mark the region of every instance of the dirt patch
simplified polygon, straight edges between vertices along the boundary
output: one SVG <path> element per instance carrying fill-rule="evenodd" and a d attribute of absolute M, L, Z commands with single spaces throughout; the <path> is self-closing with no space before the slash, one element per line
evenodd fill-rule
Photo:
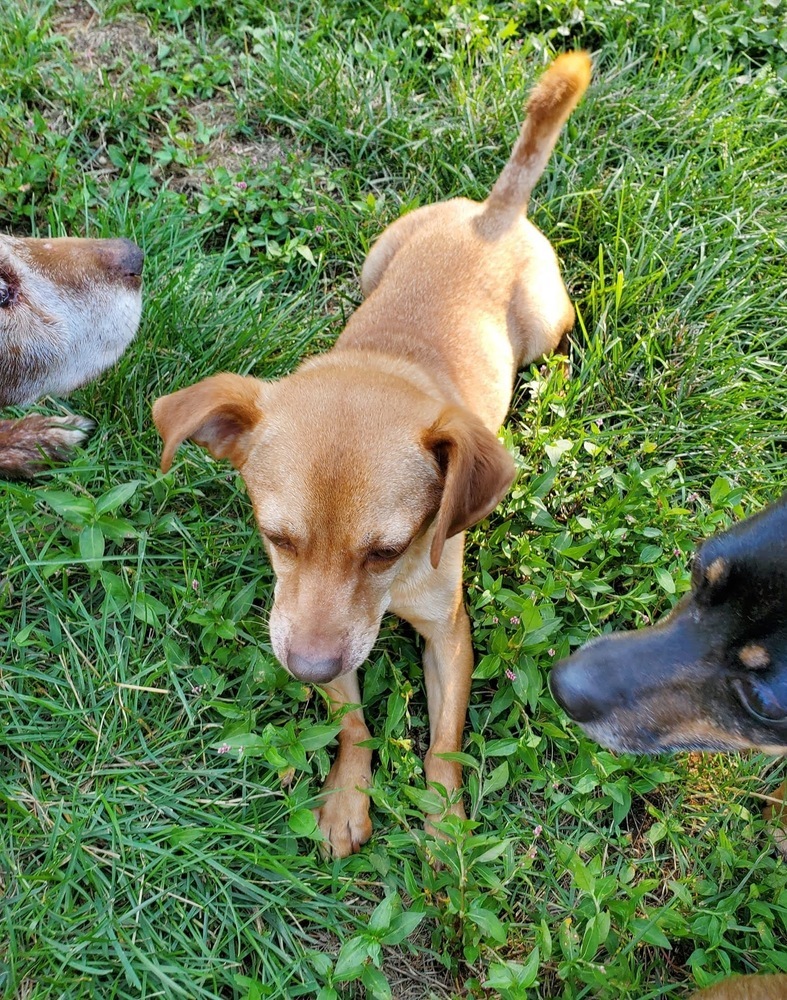
<path fill-rule="evenodd" d="M 125 70 L 131 57 L 155 67 L 157 60 L 157 46 L 144 19 L 128 15 L 124 15 L 112 21 L 104 22 L 92 7 L 81 0 L 59 4 L 58 15 L 53 22 L 54 29 L 68 40 L 74 65 L 85 73 L 96 71 L 100 73 L 118 74 Z"/>
<path fill-rule="evenodd" d="M 453 1000 L 461 994 L 459 985 L 449 971 L 429 949 L 429 933 L 420 927 L 409 941 L 416 946 L 417 951 L 411 954 L 403 948 L 384 948 L 382 970 L 388 979 L 393 997 L 397 1000 Z M 340 944 L 334 936 L 322 930 L 318 930 L 309 934 L 315 946 L 334 957 L 339 954 Z M 355 998 L 366 994 L 362 987 L 352 984 L 344 995 Z"/>
<path fill-rule="evenodd" d="M 188 163 L 157 164 L 153 169 L 154 176 L 169 183 L 175 190 L 197 191 L 205 178 L 218 168 L 224 168 L 232 175 L 262 171 L 274 162 L 285 159 L 289 150 L 280 139 L 265 136 L 240 138 L 237 134 L 239 119 L 236 101 L 221 93 L 208 100 L 184 102 L 177 111 L 178 136 L 189 151 Z M 113 87 L 132 61 L 142 62 L 157 70 L 159 41 L 143 18 L 126 14 L 106 22 L 86 0 L 67 0 L 58 5 L 58 13 L 53 22 L 53 28 L 67 40 L 74 66 L 85 75 L 97 75 L 100 83 L 109 82 Z M 103 143 L 98 142 L 95 173 L 111 177 L 117 174 L 104 154 Z M 53 113 L 50 124 L 54 131 L 67 131 L 71 126 L 66 116 Z M 160 144 L 151 135 L 154 147 Z M 233 93 L 242 100 L 242 92 Z"/>
<path fill-rule="evenodd" d="M 255 142 L 242 142 L 226 141 L 221 137 L 209 145 L 209 150 L 204 165 L 211 168 L 224 167 L 230 173 L 238 173 L 250 167 L 256 170 L 264 170 L 274 162 L 284 159 L 286 155 L 285 147 L 278 140 L 268 139 L 261 139 Z"/>
<path fill-rule="evenodd" d="M 254 139 L 236 136 L 237 118 L 234 105 L 225 98 L 185 106 L 186 118 L 195 127 L 183 129 L 184 134 L 193 142 L 200 126 L 207 127 L 213 133 L 207 143 L 194 146 L 195 163 L 172 179 L 173 186 L 182 190 L 199 187 L 206 175 L 220 168 L 225 169 L 232 176 L 247 173 L 255 174 L 268 168 L 272 163 L 285 160 L 289 149 L 280 139 L 263 136 Z"/>

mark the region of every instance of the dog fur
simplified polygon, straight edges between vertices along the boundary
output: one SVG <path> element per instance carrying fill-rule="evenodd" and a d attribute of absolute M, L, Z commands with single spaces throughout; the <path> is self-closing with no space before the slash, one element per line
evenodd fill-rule
<path fill-rule="evenodd" d="M 688 750 L 729 751 L 756 749 L 780 756 L 787 751 L 787 494 L 778 503 L 706 541 L 695 555 L 692 570 L 692 589 L 661 622 L 649 628 L 603 636 L 589 642 L 551 672 L 550 685 L 557 702 L 593 739 L 614 750 L 648 753 Z"/>
<path fill-rule="evenodd" d="M 117 360 L 136 332 L 141 314 L 142 250 L 126 239 L 26 238 L 0 236 L 0 406 L 26 405 L 47 394 L 63 395 L 87 382 Z M 10 477 L 31 476 L 46 459 L 60 459 L 90 431 L 93 422 L 80 416 L 46 417 L 31 414 L 18 420 L 0 420 L 0 474 Z"/>
<path fill-rule="evenodd" d="M 693 994 L 690 1000 L 787 1000 L 787 975 L 779 974 L 737 976 L 697 992 Z"/>
<path fill-rule="evenodd" d="M 427 784 L 446 794 L 446 809 L 462 817 L 461 765 L 440 755 L 460 750 L 473 663 L 469 622 L 462 600 L 463 531 L 493 511 L 513 479 L 515 465 L 495 435 L 508 410 L 516 368 L 559 348 L 575 319 L 552 246 L 525 217 L 529 198 L 567 118 L 590 82 L 590 58 L 583 52 L 560 56 L 543 75 L 529 100 L 526 119 L 508 162 L 485 202 L 456 199 L 418 209 L 389 226 L 369 252 L 360 277 L 365 299 L 330 352 L 306 361 L 295 373 L 274 384 L 223 373 L 157 400 L 152 413 L 164 443 L 161 469 L 168 471 L 178 446 L 188 438 L 234 464 L 244 479 L 276 578 L 269 633 L 277 659 L 298 679 L 323 686 L 333 710 L 342 716 L 338 755 L 328 776 L 317 813 L 320 828 L 336 857 L 356 851 L 371 835 L 367 789 L 371 778 L 371 755 L 356 671 L 370 653 L 384 613 L 391 610 L 412 624 L 425 640 L 423 656 L 431 735 L 425 766 Z"/>

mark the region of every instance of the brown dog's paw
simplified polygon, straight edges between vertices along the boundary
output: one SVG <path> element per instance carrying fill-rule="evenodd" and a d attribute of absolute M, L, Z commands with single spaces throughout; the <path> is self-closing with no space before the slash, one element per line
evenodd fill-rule
<path fill-rule="evenodd" d="M 74 447 L 82 443 L 94 426 L 94 422 L 88 418 L 72 415 L 60 417 L 31 414 L 17 420 L 0 420 L 0 474 L 16 478 L 27 478 L 33 475 L 46 464 L 46 459 L 63 460 Z"/>
<path fill-rule="evenodd" d="M 340 773 L 334 774 L 335 766 L 330 773 L 321 793 L 322 804 L 314 812 L 320 829 L 325 839 L 324 854 L 338 858 L 342 858 L 358 852 L 361 846 L 372 836 L 372 826 L 369 815 L 370 799 L 361 789 L 369 785 L 368 775 L 345 776 L 345 781 Z"/>

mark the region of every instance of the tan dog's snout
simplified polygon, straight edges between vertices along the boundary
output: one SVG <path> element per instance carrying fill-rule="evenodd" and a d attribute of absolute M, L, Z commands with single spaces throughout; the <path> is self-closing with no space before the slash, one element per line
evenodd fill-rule
<path fill-rule="evenodd" d="M 280 662 L 297 679 L 309 684 L 324 684 L 342 674 L 356 669 L 367 656 L 374 638 L 366 644 L 365 609 L 356 605 L 356 617 L 348 617 L 342 613 L 341 598 L 332 600 L 323 588 L 312 593 L 311 609 L 304 614 L 300 610 L 304 602 L 291 602 L 278 585 L 277 593 L 271 613 L 270 630 L 273 649 Z"/>
<path fill-rule="evenodd" d="M 334 679 L 341 673 L 343 660 L 341 655 L 324 657 L 315 659 L 291 650 L 287 659 L 287 669 L 297 679 L 307 683 L 324 684 Z"/>
<path fill-rule="evenodd" d="M 356 620 L 343 621 L 341 597 L 337 597 L 328 580 L 316 580 L 312 587 L 309 580 L 302 581 L 303 586 L 286 586 L 295 582 L 289 575 L 285 580 L 278 579 L 270 619 L 270 632 L 272 648 L 278 660 L 293 677 L 307 684 L 324 684 L 357 667 L 359 663 L 353 654 L 351 637 Z"/>
<path fill-rule="evenodd" d="M 310 581 L 307 567 L 300 587 L 286 585 L 293 582 L 292 577 L 278 580 L 269 624 L 272 648 L 277 658 L 294 678 L 310 684 L 325 684 L 341 675 L 354 672 L 368 657 L 378 633 L 388 595 L 387 587 L 376 594 L 356 595 L 355 601 L 347 591 L 355 588 L 340 585 L 332 586 L 330 579 Z"/>

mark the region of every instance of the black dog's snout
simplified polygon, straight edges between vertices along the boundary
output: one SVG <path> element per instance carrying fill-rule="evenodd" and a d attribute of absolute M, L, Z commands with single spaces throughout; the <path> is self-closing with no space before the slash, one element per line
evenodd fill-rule
<path fill-rule="evenodd" d="M 598 672 L 587 668 L 583 661 L 581 650 L 570 658 L 559 663 L 553 668 L 549 676 L 549 686 L 556 701 L 573 720 L 581 724 L 593 722 L 604 714 L 603 692 L 600 690 Z"/>

